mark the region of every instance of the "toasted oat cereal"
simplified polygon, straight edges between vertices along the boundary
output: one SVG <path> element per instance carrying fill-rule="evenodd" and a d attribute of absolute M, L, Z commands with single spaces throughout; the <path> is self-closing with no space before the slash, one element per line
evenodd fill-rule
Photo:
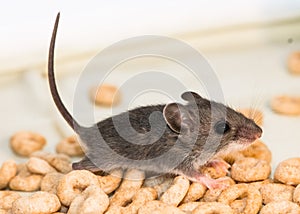
<path fill-rule="evenodd" d="M 299 214 L 300 212 L 300 208 L 297 204 L 290 201 L 273 201 L 275 202 L 271 202 L 261 208 L 260 214 Z"/>
<path fill-rule="evenodd" d="M 247 200 L 246 205 L 243 211 L 243 213 L 247 213 L 252 214 L 257 213 L 260 209 L 262 205 L 262 197 L 260 193 L 256 188 L 252 188 L 252 187 L 246 184 L 240 183 L 242 184 L 237 184 L 230 186 L 221 193 L 218 199 L 218 203 L 219 202 L 229 205 L 234 201 L 237 199 L 241 199 L 247 196 Z"/>
<path fill-rule="evenodd" d="M 293 192 L 295 188 L 292 186 L 276 183 L 271 183 L 269 184 L 264 184 L 260 189 L 261 194 L 263 199 L 263 203 L 266 204 L 267 204 L 274 201 L 292 201 L 293 197 Z"/>
<path fill-rule="evenodd" d="M 13 202 L 22 196 L 18 193 L 13 191 L 0 191 L 0 209 L 6 210 L 10 210 L 12 207 Z"/>
<path fill-rule="evenodd" d="M 267 146 L 261 140 L 257 140 L 245 149 L 239 152 L 245 157 L 249 157 L 258 159 L 263 160 L 264 160 L 269 163 L 270 163 L 272 159 L 272 155 L 271 152 Z"/>
<path fill-rule="evenodd" d="M 96 103 L 98 105 L 109 106 L 116 105 L 120 103 L 121 97 L 120 93 L 116 87 L 112 85 L 108 84 L 103 84 L 98 87 L 92 87 L 90 92 L 92 101 Z"/>
<path fill-rule="evenodd" d="M 46 139 L 41 135 L 33 132 L 25 131 L 21 131 L 16 133 L 11 137 L 10 141 L 10 145 L 12 149 L 16 154 L 27 157 L 34 152 L 40 150 L 44 149 L 43 148 L 46 144 Z"/>
<path fill-rule="evenodd" d="M 231 176 L 234 180 L 242 182 L 250 182 L 264 180 L 268 178 L 271 172 L 271 167 L 269 163 L 263 160 L 261 160 L 253 158 L 244 158 L 238 160 L 232 165 L 231 170 Z"/>
<path fill-rule="evenodd" d="M 288 70 L 289 70 L 291 74 L 299 75 L 300 73 L 300 52 L 298 51 L 291 53 L 288 58 L 287 63 Z"/>
<path fill-rule="evenodd" d="M 281 95 L 283 96 L 279 96 L 275 97 L 272 99 L 270 104 L 273 111 L 280 114 L 289 115 L 300 115 L 300 98 L 299 96 L 295 96 Z"/>
<path fill-rule="evenodd" d="M 300 184 L 300 158 L 292 158 L 285 160 L 278 164 L 277 168 L 276 169 L 275 168 L 274 179 L 286 184 L 293 185 L 295 185 Z"/>
<path fill-rule="evenodd" d="M 2 165 L 0 169 L 0 189 L 2 189 L 6 188 L 11 179 L 16 176 L 17 170 L 17 164 L 12 160 L 6 160 Z"/>
<path fill-rule="evenodd" d="M 71 136 L 64 139 L 57 144 L 56 147 L 56 151 L 57 153 L 61 153 L 67 155 L 71 157 L 76 156 L 80 156 L 84 155 L 84 150 L 83 152 L 82 146 L 79 142 L 76 136 Z"/>
<path fill-rule="evenodd" d="M 59 210 L 61 205 L 59 200 L 57 196 L 53 194 L 45 192 L 38 192 L 28 197 L 24 197 L 17 199 L 14 203 L 13 201 L 12 210 L 12 214 L 30 213 L 31 214 L 46 214 L 55 212 Z"/>
<path fill-rule="evenodd" d="M 12 178 L 9 184 L 9 188 L 13 190 L 29 192 L 36 191 L 40 189 L 40 187 L 41 181 L 43 177 L 41 175 L 33 174 L 29 172 L 26 166 L 22 168 L 14 178 Z"/>

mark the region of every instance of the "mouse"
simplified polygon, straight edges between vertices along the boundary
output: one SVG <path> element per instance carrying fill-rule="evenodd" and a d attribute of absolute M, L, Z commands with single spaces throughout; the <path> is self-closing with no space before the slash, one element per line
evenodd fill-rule
<path fill-rule="evenodd" d="M 85 147 L 85 156 L 79 161 L 72 164 L 73 170 L 88 170 L 92 172 L 108 172 L 115 169 L 136 169 L 147 172 L 158 173 L 167 173 L 184 176 L 193 182 L 199 182 L 211 189 L 219 186 L 218 179 L 213 179 L 201 173 L 203 167 L 212 166 L 225 169 L 224 163 L 216 160 L 218 156 L 245 148 L 262 136 L 262 129 L 251 119 L 221 103 L 207 99 L 195 92 L 189 91 L 182 93 L 181 97 L 184 103 L 174 102 L 163 104 L 142 106 L 105 119 L 89 127 L 81 126 L 67 109 L 60 97 L 55 80 L 54 67 L 54 50 L 60 14 L 58 12 L 52 34 L 49 51 L 48 66 L 48 79 L 51 95 L 58 110 L 67 123 L 78 135 Z"/>

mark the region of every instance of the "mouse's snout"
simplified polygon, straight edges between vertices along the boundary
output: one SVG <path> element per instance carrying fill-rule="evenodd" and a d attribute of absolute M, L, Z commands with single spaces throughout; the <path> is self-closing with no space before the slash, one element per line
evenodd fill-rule
<path fill-rule="evenodd" d="M 263 132 L 261 128 L 260 126 L 259 128 L 259 126 L 255 124 L 254 127 L 251 128 L 250 131 L 251 129 L 250 133 L 251 133 L 249 138 L 253 140 L 253 141 L 256 140 L 262 136 L 262 132 Z"/>

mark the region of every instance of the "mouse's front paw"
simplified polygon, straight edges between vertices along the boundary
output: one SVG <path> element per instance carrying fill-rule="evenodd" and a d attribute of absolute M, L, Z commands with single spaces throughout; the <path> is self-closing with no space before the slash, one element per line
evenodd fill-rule
<path fill-rule="evenodd" d="M 201 170 L 200 170 L 202 174 L 209 174 L 211 177 L 216 178 L 225 176 L 228 172 L 228 170 L 230 167 L 230 165 L 228 163 L 221 159 L 213 159 L 204 165 Z"/>
<path fill-rule="evenodd" d="M 202 183 L 203 184 L 209 189 L 222 189 L 222 190 L 230 186 L 230 178 L 226 177 L 219 178 L 217 179 L 213 179 L 206 176 L 201 176 L 197 178 L 198 182 Z"/>

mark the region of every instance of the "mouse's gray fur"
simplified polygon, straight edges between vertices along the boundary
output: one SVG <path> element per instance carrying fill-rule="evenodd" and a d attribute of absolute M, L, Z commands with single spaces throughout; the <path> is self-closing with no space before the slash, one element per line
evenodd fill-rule
<path fill-rule="evenodd" d="M 220 153 L 229 152 L 238 148 L 247 146 L 261 136 L 262 132 L 261 128 L 255 124 L 253 120 L 247 118 L 234 110 L 219 103 L 208 100 L 193 92 L 186 92 L 181 96 L 188 104 L 171 103 L 166 105 L 157 105 L 140 107 L 106 119 L 89 128 L 80 126 L 64 106 L 59 96 L 55 82 L 53 65 L 55 41 L 58 26 L 59 14 L 58 14 L 52 36 L 50 47 L 48 69 L 49 83 L 53 99 L 59 111 L 71 127 L 77 132 L 87 148 L 86 156 L 79 162 L 73 164 L 73 169 L 85 169 L 93 171 L 101 170 L 105 171 L 109 171 L 116 168 L 134 168 L 159 173 L 169 172 L 184 175 L 192 180 L 197 180 L 201 176 L 198 169 Z M 169 154 L 161 161 L 147 161 L 165 154 Z M 126 137 L 120 135 L 115 127 L 116 123 L 121 130 L 125 131 Z M 174 167 L 169 167 L 179 159 L 181 161 Z M 224 134 L 219 133 L 223 126 Z M 152 115 L 152 124 L 148 121 Z M 132 129 L 127 126 L 131 125 Z"/>

